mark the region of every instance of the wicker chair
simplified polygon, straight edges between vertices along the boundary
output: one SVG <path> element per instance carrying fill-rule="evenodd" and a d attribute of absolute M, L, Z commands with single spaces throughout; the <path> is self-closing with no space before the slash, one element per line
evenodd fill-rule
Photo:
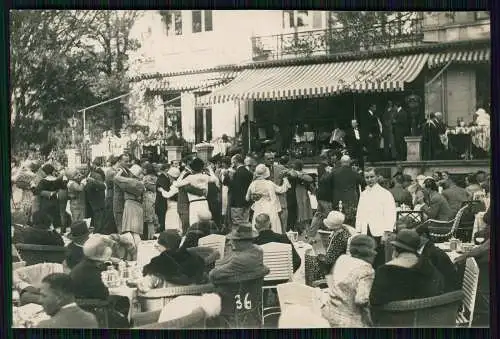
<path fill-rule="evenodd" d="M 430 238 L 435 242 L 445 241 L 450 238 L 455 236 L 458 227 L 461 221 L 462 216 L 469 205 L 465 204 L 456 214 L 455 218 L 449 221 L 442 221 L 431 219 L 426 220 L 426 221 L 418 226 L 416 227 L 419 228 L 424 226 L 428 226 Z"/>
<path fill-rule="evenodd" d="M 200 307 L 193 311 L 193 312 L 186 316 L 171 320 L 159 323 L 158 320 L 161 313 L 161 310 L 152 311 L 148 312 L 144 312 L 135 314 L 133 318 L 133 324 L 134 328 L 143 329 L 204 329 L 206 320 L 206 314 L 204 310 Z"/>
<path fill-rule="evenodd" d="M 143 293 L 139 292 L 137 297 L 139 302 L 141 303 L 142 309 L 144 311 L 150 311 L 162 309 L 166 304 L 178 296 L 185 295 L 201 295 L 205 293 L 209 293 L 214 292 L 215 288 L 212 284 L 203 284 L 201 285 L 196 285 L 178 286 L 153 289 L 147 292 Z"/>
<path fill-rule="evenodd" d="M 22 244 L 14 244 L 21 258 L 25 261 L 27 266 L 46 262 L 61 263 L 65 260 L 66 254 L 66 248 L 63 246 L 50 246 L 44 245 Z"/>
<path fill-rule="evenodd" d="M 456 291 L 433 297 L 410 300 L 392 302 L 379 307 L 372 307 L 372 316 L 375 327 L 408 327 L 412 328 L 425 327 L 455 327 L 457 313 L 463 299 L 464 295 L 462 291 Z"/>
<path fill-rule="evenodd" d="M 219 252 L 220 256 L 220 258 L 224 258 L 225 251 L 226 237 L 222 235 L 212 234 L 207 236 L 203 237 L 198 240 L 198 246 L 201 247 L 206 247 L 214 249 Z"/>

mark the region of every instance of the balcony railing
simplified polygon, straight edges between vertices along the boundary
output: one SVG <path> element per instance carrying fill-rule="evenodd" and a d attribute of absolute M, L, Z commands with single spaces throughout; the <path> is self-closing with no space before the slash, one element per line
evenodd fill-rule
<path fill-rule="evenodd" d="M 421 19 L 410 19 L 402 21 L 396 21 L 383 25 L 377 25 L 366 31 L 355 31 L 349 28 L 334 28 L 265 36 L 252 37 L 253 61 L 277 60 L 303 57 L 332 55 L 353 52 L 382 50 L 391 48 L 413 46 L 422 44 L 424 38 Z"/>

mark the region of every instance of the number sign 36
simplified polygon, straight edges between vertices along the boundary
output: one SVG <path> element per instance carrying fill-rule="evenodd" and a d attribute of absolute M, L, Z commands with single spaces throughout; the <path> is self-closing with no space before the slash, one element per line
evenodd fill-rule
<path fill-rule="evenodd" d="M 247 310 L 249 310 L 252 308 L 252 304 L 250 299 L 249 298 L 249 293 L 246 293 L 244 297 L 244 298 L 243 302 L 242 302 L 240 294 L 235 295 L 236 303 L 236 309 L 238 310 L 242 310 L 243 308 Z"/>

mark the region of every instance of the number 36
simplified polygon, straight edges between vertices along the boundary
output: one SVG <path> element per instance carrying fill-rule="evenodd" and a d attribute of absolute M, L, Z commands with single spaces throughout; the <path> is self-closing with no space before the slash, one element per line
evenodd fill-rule
<path fill-rule="evenodd" d="M 235 295 L 236 303 L 236 309 L 239 310 L 243 309 L 243 306 L 246 310 L 250 310 L 252 306 L 251 302 L 252 301 L 248 299 L 249 295 L 250 294 L 246 293 L 244 299 L 244 304 L 242 303 L 240 294 Z"/>

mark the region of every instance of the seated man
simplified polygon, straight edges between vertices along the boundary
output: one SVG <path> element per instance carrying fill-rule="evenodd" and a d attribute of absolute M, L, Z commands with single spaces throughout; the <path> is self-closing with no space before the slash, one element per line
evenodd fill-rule
<path fill-rule="evenodd" d="M 66 246 L 67 250 L 66 258 L 64 263 L 69 269 L 73 269 L 84 257 L 83 248 L 84 243 L 88 240 L 90 233 L 86 222 L 82 220 L 83 221 L 77 221 L 72 223 L 70 232 L 67 237 L 72 241 Z"/>
<path fill-rule="evenodd" d="M 33 213 L 32 220 L 33 227 L 28 226 L 18 231 L 16 230 L 13 237 L 13 243 L 21 243 L 26 244 L 41 245 L 64 246 L 64 242 L 61 235 L 51 228 L 52 224 L 52 221 L 49 215 L 40 211 L 36 211 L 38 212 Z"/>
<path fill-rule="evenodd" d="M 199 221 L 195 223 L 189 227 L 186 233 L 184 242 L 182 244 L 181 248 L 185 249 L 198 246 L 198 241 L 199 239 L 217 232 L 217 227 L 214 221 L 212 221 L 212 216 L 210 212 L 206 210 L 201 210 L 198 214 Z"/>
<path fill-rule="evenodd" d="M 184 248 L 179 248 L 181 238 L 177 230 L 166 230 L 160 234 L 156 245 L 161 254 L 153 258 L 150 263 L 144 266 L 142 274 L 146 277 L 150 276 L 152 279 L 147 279 L 142 281 L 139 286 L 141 291 L 146 291 L 152 288 L 159 287 L 161 283 L 165 284 L 184 285 L 204 283 L 204 270 L 205 264 L 203 259 L 195 254 L 190 253 Z"/>
<path fill-rule="evenodd" d="M 292 243 L 286 234 L 280 234 L 276 233 L 271 230 L 271 225 L 269 216 L 266 214 L 260 214 L 256 216 L 256 223 L 255 228 L 259 233 L 258 237 L 253 240 L 254 244 L 261 245 L 272 242 L 282 243 L 286 244 L 290 244 L 292 248 L 292 254 L 293 268 L 294 272 L 300 267 L 301 263 L 301 259 Z"/>
<path fill-rule="evenodd" d="M 94 315 L 81 309 L 75 302 L 75 298 L 72 279 L 69 275 L 61 273 L 54 273 L 45 277 L 42 281 L 41 292 L 41 303 L 46 314 L 50 316 L 50 319 L 42 321 L 37 325 L 37 328 L 98 328 L 98 323 Z"/>
<path fill-rule="evenodd" d="M 269 269 L 263 264 L 263 250 L 252 242 L 257 236 L 257 232 L 253 230 L 251 224 L 238 225 L 228 236 L 232 249 L 232 253 L 216 263 L 215 267 L 209 274 L 209 279 L 216 287 L 217 293 L 221 296 L 222 304 L 222 308 L 219 327 L 239 328 L 243 327 L 247 328 L 260 327 L 261 323 L 262 282 L 259 282 L 269 273 Z"/>
<path fill-rule="evenodd" d="M 101 273 L 107 270 L 107 266 L 110 262 L 112 253 L 112 242 L 108 239 L 102 236 L 93 236 L 86 241 L 83 247 L 84 258 L 72 269 L 70 275 L 74 282 L 74 293 L 77 298 L 88 299 L 98 299 L 107 300 L 109 295 L 108 289 L 104 284 L 101 278 Z"/>
<path fill-rule="evenodd" d="M 370 304 L 373 306 L 380 306 L 393 301 L 398 301 L 423 298 L 436 296 L 445 293 L 445 287 L 444 279 L 442 275 L 427 258 L 418 255 L 418 251 L 421 245 L 421 240 L 419 235 L 413 230 L 402 229 L 396 236 L 396 239 L 390 243 L 394 246 L 393 259 L 385 264 L 376 269 L 375 277 L 370 294 Z M 372 312 L 375 321 L 377 312 Z"/>
<path fill-rule="evenodd" d="M 44 277 L 53 273 L 63 273 L 64 270 L 62 265 L 58 263 L 42 263 L 34 265 L 19 268 L 13 271 L 13 275 L 12 280 L 14 289 L 19 292 L 20 300 L 20 305 L 24 305 L 30 303 L 41 304 L 39 285 Z"/>

